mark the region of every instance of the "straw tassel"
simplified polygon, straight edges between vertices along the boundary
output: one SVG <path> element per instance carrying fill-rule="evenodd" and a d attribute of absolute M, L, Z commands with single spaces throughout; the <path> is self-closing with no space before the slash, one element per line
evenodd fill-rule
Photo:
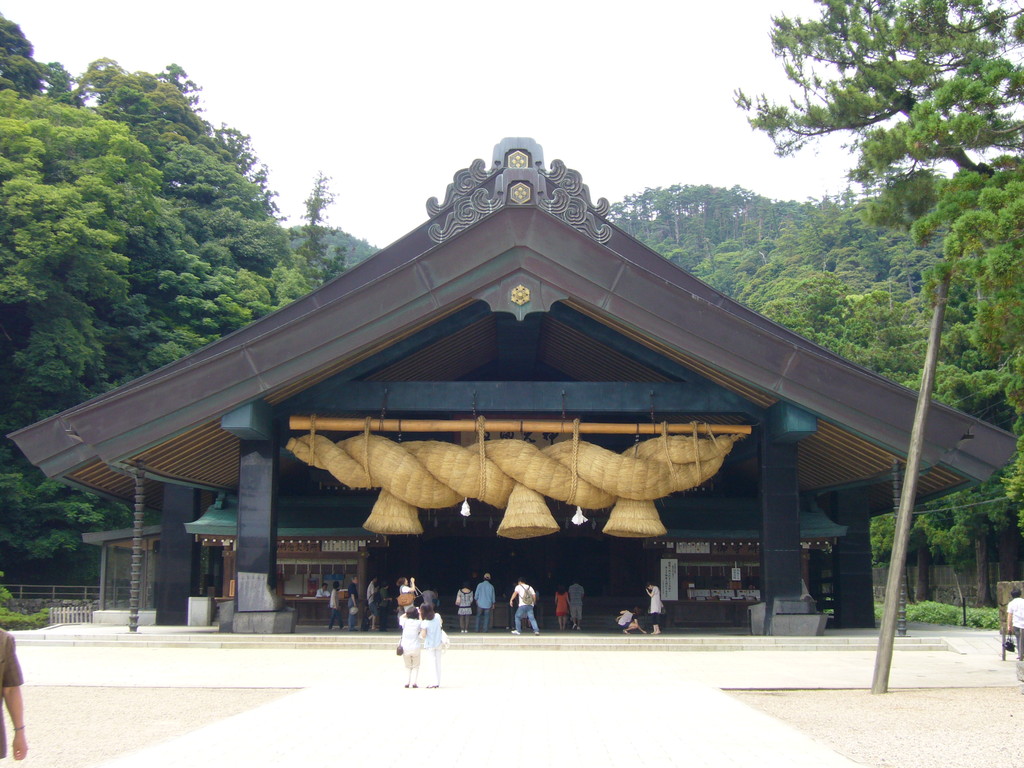
<path fill-rule="evenodd" d="M 520 539 L 537 537 L 557 532 L 559 528 L 542 495 L 523 485 L 516 485 L 510 496 L 507 508 L 497 531 L 498 535 L 507 538 Z"/>

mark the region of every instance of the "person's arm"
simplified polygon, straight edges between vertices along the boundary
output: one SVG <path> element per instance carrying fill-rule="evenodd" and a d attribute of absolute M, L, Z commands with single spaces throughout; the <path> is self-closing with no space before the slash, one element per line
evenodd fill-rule
<path fill-rule="evenodd" d="M 13 729 L 12 755 L 15 760 L 23 760 L 27 754 L 28 748 L 25 726 L 23 701 L 20 686 L 2 688 L 2 696 L 11 720 Z"/>

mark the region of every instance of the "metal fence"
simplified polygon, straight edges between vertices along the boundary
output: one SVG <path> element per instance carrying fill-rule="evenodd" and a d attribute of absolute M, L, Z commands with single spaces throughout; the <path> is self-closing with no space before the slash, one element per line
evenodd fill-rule
<path fill-rule="evenodd" d="M 99 600 L 99 586 L 55 585 L 32 585 L 8 584 L 3 586 L 12 593 L 12 598 L 20 600 L 30 599 L 51 600 Z"/>

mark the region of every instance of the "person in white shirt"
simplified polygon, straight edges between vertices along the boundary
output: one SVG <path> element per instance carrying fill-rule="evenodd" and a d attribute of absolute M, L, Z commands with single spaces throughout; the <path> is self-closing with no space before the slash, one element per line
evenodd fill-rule
<path fill-rule="evenodd" d="M 652 627 L 652 634 L 660 634 L 660 617 L 663 612 L 664 605 L 661 598 L 660 587 L 652 583 L 647 584 L 646 591 L 650 598 L 649 614 Z"/>
<path fill-rule="evenodd" d="M 535 635 L 540 635 L 534 609 L 537 598 L 537 592 L 520 578 L 509 603 L 510 607 L 514 606 L 514 602 L 518 596 L 519 602 L 514 619 L 515 628 L 511 634 L 520 635 L 522 620 L 524 616 L 528 619 Z"/>
<path fill-rule="evenodd" d="M 1024 648 L 1022 648 L 1022 639 L 1024 639 L 1024 600 L 1021 596 L 1021 591 L 1018 587 L 1011 591 L 1011 599 L 1007 606 L 1007 628 L 1012 631 L 1016 639 L 1017 653 L 1018 660 L 1024 660 Z"/>
<path fill-rule="evenodd" d="M 402 634 L 400 646 L 407 673 L 406 688 L 417 688 L 422 644 L 421 637 L 422 624 L 418 609 L 410 605 L 399 618 L 399 624 Z"/>

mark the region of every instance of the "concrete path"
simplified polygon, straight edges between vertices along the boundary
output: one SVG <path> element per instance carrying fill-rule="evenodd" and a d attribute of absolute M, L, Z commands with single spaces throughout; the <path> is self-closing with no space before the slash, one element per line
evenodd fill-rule
<path fill-rule="evenodd" d="M 459 634 L 444 657 L 441 689 L 406 689 L 402 660 L 386 649 L 249 650 L 190 647 L 97 647 L 60 645 L 51 629 L 54 642 L 31 644 L 32 633 L 16 633 L 28 686 L 102 686 L 150 688 L 295 688 L 294 693 L 170 740 L 127 753 L 102 765 L 159 768 L 204 763 L 251 768 L 340 762 L 379 766 L 406 764 L 413 755 L 436 752 L 436 761 L 455 766 L 508 765 L 569 765 L 766 766 L 830 768 L 857 764 L 775 719 L 742 704 L 720 688 L 870 688 L 875 654 L 863 651 L 579 652 L 459 649 Z M 999 658 L 998 634 L 953 629 L 914 631 L 944 636 L 951 651 L 897 651 L 892 664 L 891 688 L 1015 686 L 1014 665 Z"/>

